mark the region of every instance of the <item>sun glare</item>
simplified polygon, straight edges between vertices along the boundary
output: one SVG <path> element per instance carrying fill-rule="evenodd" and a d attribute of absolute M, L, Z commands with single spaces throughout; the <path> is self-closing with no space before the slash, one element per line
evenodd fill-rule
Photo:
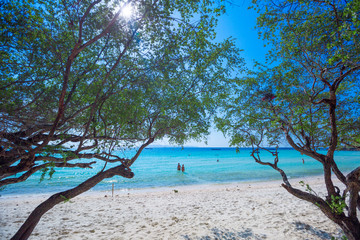
<path fill-rule="evenodd" d="M 121 16 L 125 18 L 131 18 L 131 17 L 133 13 L 133 7 L 129 4 L 128 4 L 124 6 L 123 7 L 121 11 Z"/>

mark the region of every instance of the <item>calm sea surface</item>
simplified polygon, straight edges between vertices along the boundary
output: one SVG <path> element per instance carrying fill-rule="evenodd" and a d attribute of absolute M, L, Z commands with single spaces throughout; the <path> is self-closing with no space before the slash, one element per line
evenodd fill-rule
<path fill-rule="evenodd" d="M 189 148 L 153 148 L 145 149 L 139 158 L 132 167 L 135 177 L 132 179 L 126 179 L 118 176 L 103 181 L 93 188 L 93 190 L 110 190 L 113 182 L 116 189 L 124 190 L 138 188 L 171 187 L 171 186 L 235 182 L 248 181 L 262 181 L 280 179 L 279 173 L 267 166 L 257 164 L 250 155 L 251 149 L 241 149 L 238 154 L 234 148 Z M 47 174 L 44 181 L 40 182 L 41 173 L 36 173 L 25 182 L 11 185 L 0 191 L 0 195 L 17 194 L 51 193 L 66 190 L 76 186 L 101 170 L 104 163 L 101 162 L 94 165 L 94 169 L 74 169 L 58 168 L 50 180 Z M 321 165 L 317 162 L 308 157 L 302 155 L 296 151 L 291 149 L 279 149 L 279 156 L 280 160 L 279 167 L 286 171 L 290 178 L 322 174 L 322 170 Z M 360 165 L 360 152 L 350 151 L 338 151 L 336 154 L 336 161 L 342 171 L 349 172 Z M 117 154 L 123 157 L 131 157 L 134 151 L 129 150 L 125 151 L 118 151 Z M 272 155 L 261 151 L 262 161 L 272 161 Z M 177 167 L 178 163 L 185 165 L 185 172 L 177 171 Z"/>

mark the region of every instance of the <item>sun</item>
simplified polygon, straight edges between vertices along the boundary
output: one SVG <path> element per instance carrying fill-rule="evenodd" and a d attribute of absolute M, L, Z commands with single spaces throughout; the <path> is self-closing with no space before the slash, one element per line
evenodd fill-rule
<path fill-rule="evenodd" d="M 134 11 L 132 6 L 130 4 L 126 4 L 128 5 L 123 6 L 121 12 L 121 16 L 128 19 L 132 17 Z"/>

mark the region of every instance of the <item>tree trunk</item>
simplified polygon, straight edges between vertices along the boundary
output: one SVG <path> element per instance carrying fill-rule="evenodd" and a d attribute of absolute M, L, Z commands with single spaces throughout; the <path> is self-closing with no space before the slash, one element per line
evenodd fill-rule
<path fill-rule="evenodd" d="M 95 186 L 99 182 L 106 178 L 110 178 L 116 175 L 120 175 L 126 178 L 131 178 L 135 175 L 131 171 L 127 169 L 122 165 L 115 167 L 99 173 L 72 189 L 52 195 L 51 197 L 42 203 L 37 207 L 33 211 L 17 232 L 12 238 L 12 240 L 23 240 L 28 239 L 34 229 L 40 220 L 43 215 L 57 204 L 64 201 L 75 197 Z"/>
<path fill-rule="evenodd" d="M 325 201 L 319 197 L 299 190 L 285 184 L 281 185 L 291 194 L 299 198 L 312 203 L 318 206 L 323 213 L 331 220 L 340 226 L 346 236 L 350 240 L 360 240 L 360 223 L 356 216 L 355 217 L 351 217 L 343 215 L 337 215 L 333 212 Z"/>
<path fill-rule="evenodd" d="M 360 240 L 360 225 L 359 220 L 355 219 L 353 220 L 347 220 L 342 222 L 342 224 L 339 224 L 342 229 L 348 240 Z"/>

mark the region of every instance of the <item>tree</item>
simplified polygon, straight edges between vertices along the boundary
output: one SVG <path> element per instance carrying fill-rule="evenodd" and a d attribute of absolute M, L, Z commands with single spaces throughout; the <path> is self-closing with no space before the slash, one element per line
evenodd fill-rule
<path fill-rule="evenodd" d="M 41 1 L 22 0 L 2 2 L 0 6 L 1 45 L 0 84 L 0 187 L 24 181 L 35 172 L 40 171 L 51 176 L 59 167 L 90 168 L 97 160 L 104 163 L 103 170 L 76 187 L 53 195 L 34 210 L 12 239 L 27 239 L 44 213 L 59 203 L 83 193 L 104 179 L 117 175 L 129 178 L 135 177 L 130 168 L 144 148 L 156 140 L 166 137 L 175 143 L 182 144 L 189 139 L 201 139 L 207 135 L 211 117 L 222 100 L 232 70 L 241 67 L 242 61 L 231 39 L 218 43 L 214 43 L 216 18 L 225 11 L 223 6 L 207 1 L 163 1 L 157 0 L 127 1 L 113 0 L 77 1 L 69 0 Z M 132 157 L 127 159 L 116 156 L 112 151 L 118 147 L 136 147 L 137 151 Z M 122 10 L 132 5 L 132 18 L 126 17 Z"/>
<path fill-rule="evenodd" d="M 360 167 L 346 175 L 339 169 L 334 155 L 335 151 L 347 146 L 359 147 L 359 111 L 360 103 L 359 99 L 360 87 L 359 81 L 360 65 L 360 1 L 322 1 L 281 0 L 255 2 L 254 7 L 260 12 L 257 25 L 261 35 L 273 48 L 267 55 L 268 61 L 265 65 L 258 63 L 254 71 L 249 71 L 244 78 L 233 81 L 233 95 L 224 107 L 226 112 L 222 118 L 217 119 L 218 127 L 231 136 L 231 144 L 237 146 L 253 146 L 252 156 L 257 163 L 269 166 L 281 174 L 283 181 L 282 185 L 290 194 L 314 204 L 330 219 L 341 227 L 348 239 L 360 239 L 360 225 L 356 210 L 360 208 Z M 290 182 L 286 173 L 278 166 L 279 158 L 277 150 L 272 150 L 266 147 L 277 147 L 285 142 L 297 151 L 314 159 L 322 164 L 326 197 L 318 196 L 309 186 L 304 190 L 294 187 Z M 262 162 L 260 149 L 271 152 L 275 158 L 273 162 Z M 339 179 L 340 185 L 334 183 L 334 178 Z M 326 150 L 325 154 L 319 150 Z"/>

